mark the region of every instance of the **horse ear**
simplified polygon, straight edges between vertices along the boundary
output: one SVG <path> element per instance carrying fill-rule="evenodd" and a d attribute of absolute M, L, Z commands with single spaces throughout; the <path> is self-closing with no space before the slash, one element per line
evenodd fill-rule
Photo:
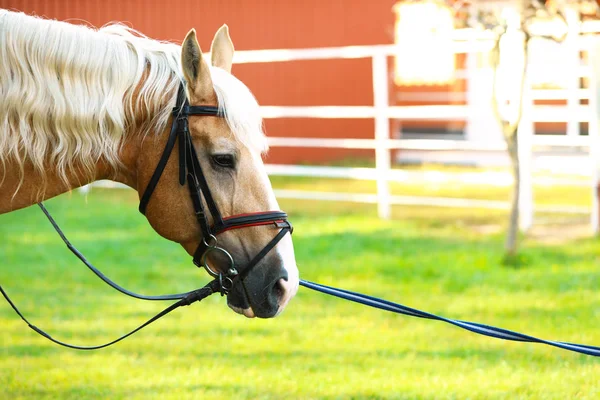
<path fill-rule="evenodd" d="M 230 73 L 231 71 L 232 61 L 234 53 L 234 47 L 229 34 L 228 26 L 225 23 L 216 33 L 211 45 L 211 61 L 213 66 L 221 68 Z"/>
<path fill-rule="evenodd" d="M 211 98 L 214 93 L 209 67 L 202 55 L 201 49 L 196 37 L 196 33 L 195 29 L 191 29 L 187 35 L 182 45 L 182 53 L 181 57 L 183 73 L 188 85 L 188 92 L 199 100 L 203 100 Z"/>

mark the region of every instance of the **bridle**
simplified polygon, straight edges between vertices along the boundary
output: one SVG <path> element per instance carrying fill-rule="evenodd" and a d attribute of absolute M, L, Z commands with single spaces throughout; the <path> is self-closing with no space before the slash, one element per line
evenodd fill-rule
<path fill-rule="evenodd" d="M 224 117 L 223 113 L 216 106 L 189 106 L 183 82 L 179 87 L 177 96 L 176 105 L 172 112 L 173 120 L 169 136 L 165 148 L 154 172 L 140 200 L 139 210 L 144 216 L 151 197 L 159 182 L 176 142 L 179 144 L 179 183 L 183 186 L 187 180 L 190 195 L 196 218 L 200 226 L 202 238 L 193 256 L 193 262 L 196 266 L 205 268 L 208 273 L 219 281 L 220 290 L 222 295 L 226 294 L 232 287 L 236 278 L 243 281 L 244 277 L 253 269 L 268 252 L 274 248 L 287 232 L 292 233 L 293 228 L 287 219 L 287 213 L 280 211 L 268 211 L 251 213 L 222 217 L 214 200 L 202 169 L 190 135 L 188 116 L 205 116 Z M 240 271 L 236 266 L 233 258 L 227 250 L 219 246 L 217 236 L 225 231 L 263 225 L 272 225 L 281 231 Z M 212 253 L 221 253 L 229 261 L 229 266 L 224 272 L 213 269 L 208 263 L 208 255 Z M 209 225 L 207 211 L 212 218 L 213 224 Z"/>
<path fill-rule="evenodd" d="M 58 345 L 79 350 L 94 350 L 110 346 L 128 337 L 181 306 L 187 306 L 200 301 L 216 292 L 226 295 L 238 280 L 243 285 L 246 276 L 277 244 L 288 232 L 292 233 L 293 228 L 287 219 L 287 213 L 280 211 L 265 211 L 222 217 L 214 200 L 202 169 L 189 132 L 188 116 L 203 116 L 224 117 L 223 113 L 216 106 L 190 106 L 186 96 L 184 84 L 180 83 L 176 103 L 172 112 L 173 120 L 167 143 L 155 170 L 140 200 L 139 211 L 144 215 L 150 199 L 157 186 L 177 141 L 179 145 L 179 182 L 182 187 L 187 182 L 196 218 L 200 226 L 202 238 L 193 256 L 193 262 L 196 266 L 205 268 L 214 279 L 203 287 L 189 292 L 163 295 L 143 295 L 127 290 L 110 279 L 88 261 L 69 241 L 43 204 L 39 203 L 41 209 L 70 251 L 100 279 L 116 290 L 128 296 L 139 299 L 157 301 L 173 300 L 177 301 L 135 329 L 110 342 L 95 346 L 79 346 L 57 340 L 43 330 L 34 325 L 23 315 L 0 285 L 0 292 L 17 314 L 37 333 Z M 229 252 L 218 244 L 218 235 L 228 230 L 270 225 L 280 229 L 275 237 L 268 243 L 242 268 L 237 267 L 233 258 Z M 208 264 L 208 256 L 212 253 L 221 253 L 229 263 L 228 269 L 216 270 Z M 212 219 L 212 226 L 208 220 L 208 213 Z M 249 297 L 247 302 L 252 305 Z"/>

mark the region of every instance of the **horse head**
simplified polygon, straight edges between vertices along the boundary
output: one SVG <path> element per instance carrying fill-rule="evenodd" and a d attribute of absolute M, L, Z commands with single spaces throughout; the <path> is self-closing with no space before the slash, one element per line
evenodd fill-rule
<path fill-rule="evenodd" d="M 298 277 L 291 235 L 278 235 L 277 217 L 264 219 L 268 212 L 279 208 L 262 160 L 262 155 L 267 149 L 267 141 L 263 133 L 258 104 L 248 88 L 230 73 L 234 50 L 226 25 L 217 31 L 211 46 L 211 66 L 201 51 L 194 29 L 189 32 L 181 46 L 181 67 L 186 86 L 186 109 L 219 110 L 211 115 L 189 113 L 188 120 L 174 121 L 161 135 L 143 140 L 139 151 L 137 189 L 144 204 L 144 212 L 153 228 L 164 237 L 180 243 L 198 264 L 206 264 L 207 269 L 216 276 L 227 276 L 228 271 L 239 269 L 240 277 L 233 277 L 227 294 L 228 305 L 235 311 L 249 317 L 271 317 L 280 313 L 298 290 Z M 179 136 L 177 141 L 189 137 L 190 152 L 180 151 L 178 155 L 168 156 L 160 182 L 152 185 L 152 197 L 144 199 L 163 150 L 167 144 L 170 128 L 172 140 L 179 130 L 183 129 L 186 136 Z M 183 185 L 182 168 L 186 169 L 192 180 Z M 184 106 L 180 103 L 172 118 L 177 119 Z M 201 192 L 195 205 L 192 197 L 198 188 Z M 209 226 L 217 226 L 214 234 L 209 232 Z M 236 226 L 223 224 L 236 219 Z M 196 160 L 183 160 L 186 154 Z M 185 126 L 172 128 L 177 122 Z M 206 226 L 203 230 L 203 221 L 206 217 Z M 262 250 L 274 244 L 272 249 Z"/>

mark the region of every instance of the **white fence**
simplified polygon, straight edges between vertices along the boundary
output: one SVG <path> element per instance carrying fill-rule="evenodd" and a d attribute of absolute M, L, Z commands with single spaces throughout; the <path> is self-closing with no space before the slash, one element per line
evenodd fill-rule
<path fill-rule="evenodd" d="M 254 63 L 325 59 L 370 58 L 372 62 L 372 76 L 374 100 L 373 106 L 261 106 L 263 118 L 363 118 L 374 119 L 374 139 L 304 138 L 269 138 L 270 146 L 347 148 L 373 149 L 375 153 L 376 168 L 353 168 L 283 165 L 267 165 L 267 172 L 272 175 L 328 177 L 373 180 L 377 182 L 377 194 L 347 193 L 329 193 L 287 190 L 276 191 L 276 196 L 289 198 L 377 203 L 379 216 L 388 219 L 392 205 L 423 205 L 449 207 L 475 207 L 497 209 L 508 209 L 508 203 L 465 199 L 432 198 L 401 196 L 391 196 L 389 188 L 390 181 L 407 179 L 407 172 L 391 169 L 390 149 L 444 150 L 501 151 L 507 147 L 503 142 L 484 143 L 464 141 L 390 139 L 390 119 L 431 120 L 465 120 L 475 112 L 469 105 L 417 106 L 390 106 L 388 89 L 389 83 L 388 57 L 397 55 L 397 48 L 393 45 L 378 45 L 307 49 L 239 51 L 235 54 L 234 63 Z M 597 74 L 600 68 L 595 68 L 596 73 L 592 73 L 593 66 L 582 66 L 576 69 L 577 77 L 588 77 L 591 81 L 590 90 L 573 89 L 569 92 L 558 90 L 535 94 L 528 92 L 529 105 L 525 105 L 523 118 L 519 133 L 522 146 L 522 197 L 520 201 L 523 230 L 532 225 L 534 212 L 532 189 L 533 184 L 530 159 L 533 146 L 583 147 L 590 153 L 589 183 L 592 188 L 593 204 L 592 210 L 579 207 L 537 208 L 541 211 L 581 213 L 590 213 L 593 232 L 598 232 L 598 201 L 595 188 L 599 178 L 597 161 L 600 157 L 598 130 Z M 533 121 L 540 122 L 567 122 L 571 127 L 581 121 L 589 122 L 590 137 L 568 135 L 563 137 L 546 137 L 533 134 Z M 468 53 L 487 52 L 492 48 L 493 42 L 488 34 L 473 35 L 457 32 L 453 47 L 456 53 Z M 532 106 L 534 97 L 568 99 L 567 106 Z M 578 37 L 574 43 L 582 50 L 592 54 L 589 50 L 597 45 L 589 38 Z M 579 98 L 589 98 L 589 106 L 579 105 Z M 530 73 L 535 73 L 535 69 L 530 69 Z"/>
<path fill-rule="evenodd" d="M 387 57 L 397 55 L 397 48 L 391 45 L 285 50 L 270 50 L 238 52 L 235 59 L 237 63 L 346 58 L 371 58 L 374 101 L 374 106 L 322 106 L 292 107 L 262 106 L 263 118 L 374 118 L 374 139 L 292 138 L 270 138 L 270 146 L 349 148 L 374 149 L 376 162 L 375 169 L 271 165 L 267 166 L 268 172 L 273 175 L 335 177 L 372 180 L 377 181 L 377 195 L 283 191 L 276 193 L 281 197 L 341 201 L 352 201 L 377 203 L 379 214 L 383 219 L 389 217 L 392 204 L 432 205 L 454 207 L 508 208 L 507 203 L 460 199 L 438 199 L 390 195 L 388 182 L 392 180 L 405 180 L 407 175 L 391 169 L 390 149 L 499 151 L 507 149 L 504 142 L 487 143 L 462 141 L 434 140 L 415 140 L 389 139 L 390 119 L 433 120 L 466 120 L 474 110 L 469 105 L 419 106 L 390 106 L 388 102 L 388 79 L 389 75 Z M 596 79 L 591 66 L 580 66 L 575 69 L 576 79 L 587 76 L 590 80 L 590 91 L 573 87 L 570 91 L 562 90 L 544 91 L 533 93 L 529 90 L 526 96 L 530 103 L 526 105 L 520 129 L 522 167 L 521 228 L 528 229 L 533 222 L 533 183 L 530 158 L 533 146 L 548 146 L 579 147 L 587 149 L 590 155 L 589 170 L 591 193 L 594 205 L 591 210 L 579 207 L 536 208 L 541 211 L 591 213 L 592 230 L 598 232 L 597 197 L 595 188 L 598 180 L 597 163 L 597 128 L 598 112 L 596 105 Z M 455 53 L 489 52 L 493 44 L 490 36 L 484 34 L 477 37 L 471 35 L 455 38 Z M 569 136 L 563 137 L 533 135 L 533 122 L 567 122 Z M 533 106 L 533 99 L 567 99 L 567 106 Z M 589 50 L 594 44 L 591 38 L 578 37 L 572 44 L 591 54 Z M 579 122 L 589 122 L 590 137 L 574 136 L 573 132 L 579 133 Z M 589 98 L 589 106 L 578 105 L 581 98 Z M 528 73 L 536 73 L 534 65 Z"/>

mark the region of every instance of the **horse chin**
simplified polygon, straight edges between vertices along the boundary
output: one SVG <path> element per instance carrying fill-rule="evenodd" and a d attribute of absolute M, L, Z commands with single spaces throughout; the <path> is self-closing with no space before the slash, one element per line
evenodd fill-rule
<path fill-rule="evenodd" d="M 235 312 L 239 314 L 243 315 L 248 318 L 255 318 L 255 316 L 254 312 L 251 307 L 247 308 L 239 308 L 232 305 L 228 303 L 228 306 Z"/>
<path fill-rule="evenodd" d="M 242 289 L 238 283 L 227 296 L 227 303 L 230 309 L 237 313 L 245 316 L 248 318 L 252 318 L 256 317 L 254 311 L 250 305 Z"/>

